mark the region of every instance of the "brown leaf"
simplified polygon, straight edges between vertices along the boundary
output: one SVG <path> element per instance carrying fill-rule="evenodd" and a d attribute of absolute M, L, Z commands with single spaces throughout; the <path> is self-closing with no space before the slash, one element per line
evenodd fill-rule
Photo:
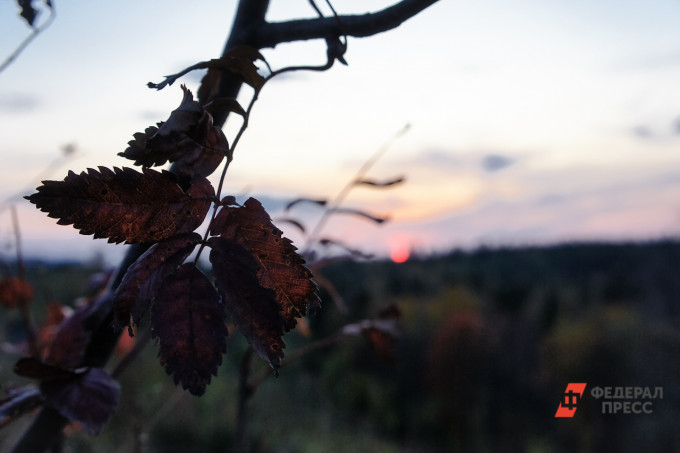
<path fill-rule="evenodd" d="M 33 296 L 33 289 L 31 285 L 19 278 L 15 277 L 11 277 L 0 281 L 0 304 L 7 308 L 14 308 L 28 304 Z"/>
<path fill-rule="evenodd" d="M 92 234 L 96 238 L 108 238 L 108 242 L 155 242 L 179 233 L 192 231 L 202 223 L 214 197 L 214 193 L 197 198 L 191 196 L 182 190 L 171 173 L 145 169 L 140 173 L 127 167 L 110 169 L 99 166 L 99 171 L 91 169 L 78 175 L 72 172 L 62 181 L 43 181 L 43 185 L 37 188 L 37 192 L 26 198 L 51 217 L 59 219 L 57 223 L 63 225 L 71 224 L 83 234 Z M 203 177 L 193 182 L 206 187 Z"/>
<path fill-rule="evenodd" d="M 309 312 L 313 312 L 321 305 L 317 293 L 317 287 L 308 268 L 304 266 L 305 261 L 296 251 L 297 249 L 290 240 L 282 236 L 282 231 L 275 227 L 259 201 L 250 197 L 242 207 L 224 206 L 216 217 L 211 230 L 211 234 L 233 240 L 250 252 L 257 263 L 257 278 L 261 286 L 273 290 L 276 294 L 276 299 L 280 303 L 287 330 L 294 328 L 297 317 L 306 316 Z"/>
<path fill-rule="evenodd" d="M 224 71 L 229 72 L 241 78 L 243 81 L 257 90 L 261 89 L 265 81 L 263 77 L 258 73 L 257 68 L 253 61 L 260 60 L 264 61 L 264 58 L 257 49 L 250 47 L 240 47 L 230 51 L 221 58 L 200 63 L 194 68 L 208 68 L 208 71 L 201 81 L 201 85 L 198 92 L 198 97 L 202 104 L 210 102 L 219 91 L 219 85 Z"/>
<path fill-rule="evenodd" d="M 183 98 L 178 108 L 173 111 L 167 121 L 162 124 L 157 132 L 158 136 L 166 137 L 172 134 L 179 134 L 186 133 L 193 129 L 202 119 L 206 112 L 197 102 L 193 100 L 193 95 L 189 89 L 182 85 L 183 94 Z"/>
<path fill-rule="evenodd" d="M 233 321 L 257 353 L 277 372 L 284 354 L 283 350 L 285 346 L 283 339 L 285 331 L 285 321 L 281 313 L 281 306 L 277 301 L 275 292 L 261 286 L 257 277 L 260 266 L 251 253 L 235 241 L 221 237 L 213 237 L 208 240 L 208 244 L 211 248 L 210 257 L 216 284 L 226 308 L 231 315 Z"/>
<path fill-rule="evenodd" d="M 191 142 L 192 146 L 188 148 L 179 158 L 170 161 L 177 162 L 176 171 L 191 178 L 197 176 L 207 177 L 211 174 L 218 168 L 225 156 L 231 157 L 231 150 L 222 129 L 216 126 L 212 126 L 207 132 L 203 138 L 199 147 L 195 142 Z"/>
<path fill-rule="evenodd" d="M 202 395 L 211 379 L 211 375 L 216 375 L 226 349 L 227 331 L 223 306 L 216 291 L 209 279 L 190 262 L 181 266 L 162 283 L 152 310 L 152 336 L 159 341 L 159 357 L 168 374 L 172 374 L 176 385 L 180 381 L 184 389 L 188 389 L 193 395 Z"/>
<path fill-rule="evenodd" d="M 265 81 L 263 77 L 258 72 L 257 67 L 253 64 L 257 60 L 264 61 L 264 57 L 256 48 L 243 46 L 236 48 L 228 52 L 218 60 L 211 60 L 214 66 L 232 73 L 239 76 L 249 85 L 257 90 L 261 89 Z"/>
<path fill-rule="evenodd" d="M 175 171 L 191 178 L 197 176 L 209 176 L 219 165 L 229 150 L 228 142 L 221 129 L 213 125 L 212 115 L 193 99 L 192 92 L 183 85 L 184 97 L 178 108 L 172 112 L 167 121 L 158 123 L 158 127 L 152 126 L 146 129 L 144 133 L 137 132 L 133 135 L 134 139 L 128 143 L 128 148 L 118 155 L 134 161 L 134 164 L 147 167 L 163 165 L 167 162 L 180 162 Z"/>
<path fill-rule="evenodd" d="M 156 295 L 164 279 L 176 270 L 192 252 L 196 244 L 200 243 L 201 237 L 198 233 L 183 233 L 159 242 L 153 245 L 129 267 L 122 281 L 116 291 L 113 304 L 116 323 L 120 326 L 133 326 L 138 324 L 141 318 L 145 314 Z M 132 332 L 129 328 L 130 337 Z"/>

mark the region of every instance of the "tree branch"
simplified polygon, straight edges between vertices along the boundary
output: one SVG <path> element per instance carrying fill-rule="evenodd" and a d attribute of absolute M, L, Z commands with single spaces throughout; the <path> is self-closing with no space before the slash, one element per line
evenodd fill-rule
<path fill-rule="evenodd" d="M 257 48 L 272 47 L 279 43 L 320 38 L 334 39 L 342 35 L 361 37 L 369 36 L 395 28 L 438 0 L 405 0 L 378 12 L 361 15 L 349 15 L 336 17 L 289 21 L 278 23 L 267 23 L 265 17 L 269 4 L 269 0 L 240 0 L 231 31 L 224 48 L 223 54 L 239 46 L 248 46 Z M 84 366 L 103 366 L 108 360 L 121 333 L 121 329 L 112 328 L 113 315 L 111 298 L 127 269 L 146 249 L 146 245 L 132 245 L 129 249 L 109 290 L 108 299 L 104 296 L 94 311 L 91 321 L 92 336 L 83 361 Z M 32 453 L 45 451 L 61 439 L 63 429 L 69 421 L 55 410 L 45 406 L 15 447 L 13 453 Z M 236 98 L 243 80 L 225 71 L 221 78 L 217 97 Z M 222 127 L 227 119 L 226 114 L 214 115 L 214 125 Z"/>
<path fill-rule="evenodd" d="M 367 37 L 396 28 L 407 20 L 439 0 L 403 0 L 398 3 L 377 12 L 358 15 L 343 15 L 336 17 L 294 20 L 282 22 L 266 23 L 262 24 L 255 34 L 255 47 L 260 48 L 274 47 L 279 43 L 324 38 L 335 38 L 342 35 L 357 37 Z"/>

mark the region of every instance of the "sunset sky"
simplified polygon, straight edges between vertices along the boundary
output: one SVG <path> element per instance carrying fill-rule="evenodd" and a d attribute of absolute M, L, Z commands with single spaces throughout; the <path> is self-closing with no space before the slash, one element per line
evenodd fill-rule
<path fill-rule="evenodd" d="M 484 245 L 520 245 L 575 240 L 649 239 L 680 235 L 680 4 L 677 0 L 619 1 L 503 0 L 467 1 L 442 0 L 396 29 L 370 38 L 349 39 L 347 67 L 339 65 L 326 73 L 295 73 L 265 86 L 227 176 L 225 193 L 260 198 L 276 219 L 286 201 L 300 196 L 333 197 L 372 154 L 409 123 L 409 131 L 394 140 L 368 176 L 379 180 L 404 175 L 408 182 L 389 190 L 355 189 L 346 204 L 393 219 L 382 227 L 354 217 L 338 218 L 330 223 L 325 234 L 381 255 L 402 247 L 424 253 Z M 30 193 L 41 178 L 62 180 L 69 168 L 78 172 L 94 166 L 131 166 L 116 154 L 124 150 L 133 133 L 166 118 L 182 99 L 179 83 L 157 93 L 145 84 L 221 53 L 235 11 L 236 1 L 168 1 L 161 3 L 148 1 L 86 2 L 57 1 L 55 22 L 0 76 L 0 200 L 16 200 L 24 250 L 30 256 L 86 258 L 99 251 L 115 258 L 124 248 L 78 235 L 73 228 L 60 226 L 17 196 Z M 285 44 L 262 52 L 273 67 L 324 63 L 324 42 Z M 0 60 L 8 56 L 30 31 L 17 14 L 15 1 L 0 0 Z M 270 21 L 314 16 L 307 0 L 271 0 Z M 395 2 L 335 0 L 334 5 L 340 14 L 372 12 Z M 12 256 L 14 240 L 6 201 L 0 213 L 0 257 Z M 68 143 L 77 149 L 72 158 L 44 174 Z M 315 216 L 312 207 L 292 211 L 311 225 Z M 182 79 L 195 92 L 202 75 L 197 73 Z M 288 235 L 299 241 L 298 233 L 281 225 Z M 236 120 L 225 127 L 231 139 Z M 250 92 L 243 89 L 241 102 L 247 103 Z"/>

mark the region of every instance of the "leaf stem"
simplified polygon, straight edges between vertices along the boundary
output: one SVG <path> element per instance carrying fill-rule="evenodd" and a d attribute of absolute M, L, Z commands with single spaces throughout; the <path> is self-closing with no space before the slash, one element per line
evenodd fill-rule
<path fill-rule="evenodd" d="M 316 66 L 291 66 L 273 71 L 266 60 L 264 62 L 271 73 L 264 78 L 262 86 L 254 89 L 254 92 L 243 117 L 243 122 L 234 139 L 231 143 L 227 152 L 226 160 L 219 179 L 218 186 L 216 190 L 214 206 L 209 223 L 200 246 L 196 255 L 195 263 L 197 263 L 205 247 L 213 223 L 221 204 L 222 192 L 228 169 L 232 161 L 236 147 L 248 127 L 251 113 L 255 104 L 259 97 L 261 91 L 268 81 L 277 76 L 286 72 L 302 70 L 323 71 L 331 68 L 335 60 L 330 54 L 328 60 L 324 65 Z"/>

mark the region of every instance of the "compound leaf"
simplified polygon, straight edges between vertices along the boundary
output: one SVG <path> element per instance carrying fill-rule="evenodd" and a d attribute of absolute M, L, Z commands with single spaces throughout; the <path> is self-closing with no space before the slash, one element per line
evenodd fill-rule
<path fill-rule="evenodd" d="M 273 290 L 280 305 L 285 320 L 287 330 L 294 328 L 296 323 L 295 318 L 301 317 L 315 311 L 321 304 L 317 294 L 317 286 L 312 279 L 312 274 L 304 264 L 304 260 L 296 251 L 297 249 L 290 240 L 282 236 L 282 232 L 273 225 L 269 216 L 257 199 L 249 198 L 242 207 L 224 206 L 216 217 L 210 233 L 234 241 L 250 252 L 257 264 L 257 278 L 261 286 Z"/>
<path fill-rule="evenodd" d="M 168 374 L 172 374 L 176 385 L 180 381 L 184 389 L 188 389 L 193 395 L 202 395 L 211 379 L 211 375 L 216 375 L 218 367 L 222 361 L 222 356 L 226 351 L 226 340 L 228 333 L 225 322 L 224 310 L 217 293 L 210 280 L 190 262 L 181 266 L 163 282 L 159 289 L 152 311 L 152 336 L 159 341 L 159 357 Z"/>
<path fill-rule="evenodd" d="M 214 278 L 222 299 L 234 322 L 256 352 L 269 363 L 272 368 L 278 372 L 285 345 L 283 338 L 285 331 L 285 322 L 281 312 L 281 307 L 273 290 L 261 287 L 257 277 L 259 266 L 251 253 L 235 241 L 219 237 L 211 237 L 207 243 L 211 247 L 210 260 L 213 266 Z"/>
<path fill-rule="evenodd" d="M 192 231 L 201 224 L 210 206 L 214 192 L 210 189 L 210 197 L 206 192 L 207 185 L 202 177 L 193 182 L 201 186 L 202 197 L 193 197 L 182 190 L 171 173 L 145 169 L 141 173 L 127 167 L 110 169 L 99 166 L 99 171 L 91 169 L 78 175 L 72 172 L 62 181 L 43 181 L 43 185 L 37 188 L 37 192 L 25 198 L 51 217 L 59 219 L 57 223 L 63 225 L 71 224 L 83 234 L 92 234 L 96 238 L 108 238 L 108 242 L 155 242 L 179 233 Z"/>
<path fill-rule="evenodd" d="M 154 244 L 129 267 L 122 281 L 116 291 L 113 304 L 116 323 L 120 326 L 131 325 L 137 325 L 155 297 L 161 284 L 165 278 L 176 270 L 192 252 L 195 246 L 202 239 L 199 234 L 194 232 L 180 234 Z"/>

